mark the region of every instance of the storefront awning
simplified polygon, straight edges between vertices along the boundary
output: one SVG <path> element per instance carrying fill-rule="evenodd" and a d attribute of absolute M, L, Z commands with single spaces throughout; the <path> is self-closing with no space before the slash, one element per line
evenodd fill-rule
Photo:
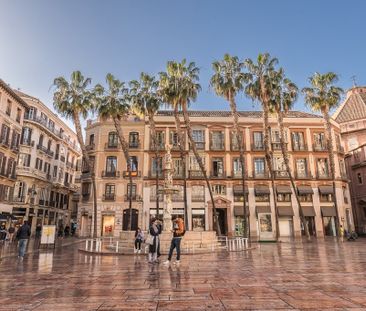
<path fill-rule="evenodd" d="M 279 216 L 294 216 L 294 212 L 291 206 L 278 206 L 278 212 Z"/>
<path fill-rule="evenodd" d="M 335 217 L 336 215 L 336 211 L 334 206 L 329 206 L 324 207 L 321 207 L 321 212 L 323 217 Z"/>
<path fill-rule="evenodd" d="M 277 193 L 280 194 L 290 194 L 292 193 L 291 188 L 290 186 L 286 185 L 278 185 L 276 188 Z"/>
<path fill-rule="evenodd" d="M 333 187 L 331 186 L 319 186 L 319 192 L 324 195 L 331 194 L 333 194 Z"/>
<path fill-rule="evenodd" d="M 313 194 L 313 188 L 312 190 L 311 186 L 298 186 L 297 188 L 298 194 L 302 195 L 307 194 Z"/>
<path fill-rule="evenodd" d="M 244 216 L 244 211 L 243 206 L 234 206 L 234 216 Z M 246 213 L 248 217 L 249 215 L 249 210 L 247 205 L 246 207 Z"/>
<path fill-rule="evenodd" d="M 255 186 L 255 194 L 258 195 L 270 194 L 270 189 L 266 186 Z"/>
<path fill-rule="evenodd" d="M 241 195 L 243 194 L 243 190 L 242 185 L 236 185 L 233 187 L 233 191 L 234 195 Z M 246 186 L 245 188 L 245 194 L 248 194 L 249 192 L 248 188 Z"/>
<path fill-rule="evenodd" d="M 314 207 L 312 206 L 302 206 L 301 208 L 304 216 L 307 217 L 312 217 L 316 216 Z"/>
<path fill-rule="evenodd" d="M 271 211 L 270 206 L 256 206 L 256 210 L 257 214 L 262 213 L 271 213 Z"/>

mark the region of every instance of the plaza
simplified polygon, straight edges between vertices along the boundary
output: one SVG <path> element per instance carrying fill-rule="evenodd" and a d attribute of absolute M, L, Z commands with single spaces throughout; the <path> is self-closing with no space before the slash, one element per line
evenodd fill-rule
<path fill-rule="evenodd" d="M 149 265 L 144 255 L 128 256 L 90 256 L 78 252 L 79 243 L 58 248 L 54 251 L 41 250 L 27 255 L 22 263 L 18 263 L 15 256 L 4 258 L 0 263 L 1 275 L 0 310 L 139 310 L 366 310 L 366 273 L 365 269 L 366 243 L 365 239 L 359 239 L 355 242 L 340 242 L 331 238 L 307 243 L 270 243 L 254 244 L 254 249 L 243 252 L 228 252 L 183 256 L 180 267 L 167 268 L 161 264 Z"/>

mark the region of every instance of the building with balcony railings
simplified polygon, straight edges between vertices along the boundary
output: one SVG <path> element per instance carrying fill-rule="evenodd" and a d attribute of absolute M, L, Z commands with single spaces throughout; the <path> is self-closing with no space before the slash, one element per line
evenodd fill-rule
<path fill-rule="evenodd" d="M 9 226 L 14 217 L 12 214 L 12 200 L 16 178 L 16 166 L 19 149 L 20 138 L 22 129 L 24 112 L 28 107 L 27 103 L 9 86 L 4 81 L 0 79 L 0 146 L 0 219 L 1 225 Z"/>
<path fill-rule="evenodd" d="M 86 147 L 89 153 L 90 159 L 89 168 L 83 161 L 80 178 L 81 184 L 81 191 L 80 206 L 78 214 L 79 224 L 78 232 L 79 236 L 89 236 L 91 232 L 93 210 L 92 199 L 92 192 L 91 175 L 95 175 L 96 183 L 98 215 L 97 216 L 99 236 L 119 236 L 120 232 L 128 229 L 129 205 L 131 197 L 132 203 L 132 228 L 134 229 L 143 224 L 145 218 L 148 219 L 148 215 L 143 213 L 142 202 L 143 180 L 144 156 L 145 122 L 136 117 L 132 116 L 122 122 L 123 126 L 123 133 L 128 145 L 131 167 L 131 171 L 128 173 L 127 164 L 113 122 L 98 119 L 94 121 L 88 120 L 86 128 Z M 130 173 L 132 178 L 132 186 L 130 186 Z"/>
<path fill-rule="evenodd" d="M 28 219 L 34 234 L 37 224 L 54 224 L 64 226 L 77 219 L 77 193 L 78 187 L 75 182 L 81 153 L 78 146 L 76 134 L 54 113 L 38 99 L 19 91 L 13 91 L 27 104 L 28 108 L 22 115 L 24 121 L 20 139 L 18 158 L 18 163 L 16 171 L 17 177 L 13 194 L 12 215 L 19 219 Z"/>
<path fill-rule="evenodd" d="M 271 186 L 270 177 L 265 160 L 262 112 L 240 112 L 239 120 L 244 147 L 245 173 L 246 184 L 244 193 L 241 181 L 242 176 L 238 147 L 233 131 L 231 114 L 227 111 L 191 111 L 190 116 L 193 136 L 209 177 L 222 233 L 230 235 L 241 235 L 244 211 L 243 200 L 245 195 L 249 215 L 251 236 L 262 240 L 274 238 L 276 229 L 274 199 L 277 203 L 279 218 L 279 232 L 281 237 L 295 237 L 305 233 L 300 223 L 299 210 L 282 157 L 277 120 L 274 115 L 270 118 L 271 134 L 271 149 L 273 153 L 273 161 L 275 184 L 274 193 Z M 343 220 L 346 228 L 353 228 L 353 221 L 349 196 L 348 181 L 345 173 L 344 154 L 340 141 L 340 130 L 336 123 L 332 121 L 332 128 L 335 160 L 337 211 L 332 200 L 333 190 L 322 117 L 302 112 L 290 112 L 285 119 L 286 146 L 289 154 L 290 164 L 296 185 L 296 190 L 300 197 L 302 210 L 310 225 L 310 234 L 320 237 L 337 235 L 336 216 Z M 213 230 L 213 222 L 212 204 L 202 173 L 192 152 L 183 125 L 186 169 L 187 183 L 188 217 L 189 227 L 194 231 Z M 183 214 L 184 207 L 183 192 L 183 163 L 180 155 L 174 117 L 170 111 L 160 111 L 156 117 L 157 140 L 163 155 L 166 143 L 172 145 L 172 153 L 174 172 L 174 183 L 181 191 L 173 197 L 173 214 Z M 148 216 L 156 215 L 156 200 L 163 201 L 162 195 L 156 192 L 155 173 L 163 177 L 161 158 L 156 161 L 147 123 L 145 129 L 145 149 L 142 173 L 144 180 L 143 187 L 143 227 L 147 228 Z"/>
<path fill-rule="evenodd" d="M 350 182 L 351 201 L 353 208 L 353 213 L 356 230 L 359 234 L 366 234 L 366 161 L 365 157 L 366 133 L 366 87 L 358 87 L 356 86 L 348 90 L 345 100 L 333 116 L 336 122 L 340 124 L 341 135 L 341 139 L 344 144 L 344 148 L 340 146 L 339 151 L 346 154 L 345 158 L 347 171 Z"/>

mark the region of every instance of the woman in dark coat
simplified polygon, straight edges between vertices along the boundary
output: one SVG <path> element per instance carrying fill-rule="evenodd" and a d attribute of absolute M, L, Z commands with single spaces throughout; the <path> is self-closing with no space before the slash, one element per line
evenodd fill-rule
<path fill-rule="evenodd" d="M 149 246 L 149 253 L 148 257 L 149 263 L 154 263 L 158 262 L 157 257 L 159 246 L 159 236 L 161 233 L 161 226 L 159 223 L 159 221 L 154 218 L 151 221 L 149 229 L 149 233 L 153 238 L 153 242 L 154 243 Z"/>

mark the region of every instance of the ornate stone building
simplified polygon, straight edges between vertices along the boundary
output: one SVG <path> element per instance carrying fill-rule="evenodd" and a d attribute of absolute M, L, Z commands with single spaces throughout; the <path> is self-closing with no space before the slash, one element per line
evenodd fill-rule
<path fill-rule="evenodd" d="M 276 117 L 271 117 L 270 124 L 272 129 L 271 144 L 274 153 L 275 183 L 275 193 L 273 193 L 264 157 L 263 130 L 262 114 L 258 112 L 241 112 L 239 120 L 244 142 L 246 175 L 246 190 L 244 194 L 241 188 L 241 170 L 238 147 L 232 134 L 233 129 L 230 111 L 191 111 L 190 116 L 194 139 L 205 164 L 210 180 L 222 233 L 230 235 L 242 234 L 243 204 L 243 196 L 247 196 L 251 236 L 262 240 L 273 239 L 275 235 L 274 200 L 276 200 L 279 212 L 279 225 L 280 235 L 285 238 L 299 236 L 303 230 L 300 223 L 299 210 L 283 165 L 279 142 L 279 136 Z M 340 141 L 340 130 L 335 122 L 332 127 L 336 168 L 336 192 L 338 211 L 332 201 L 333 192 L 322 119 L 315 115 L 302 112 L 290 112 L 285 122 L 290 163 L 302 204 L 302 209 L 310 224 L 311 234 L 319 237 L 336 234 L 336 216 L 348 228 L 353 228 L 353 222 L 346 174 L 344 164 L 344 150 Z M 126 216 L 128 187 L 128 179 L 121 171 L 126 170 L 126 165 L 111 123 L 97 122 L 88 122 L 86 133 L 90 153 L 94 158 L 94 168 L 97 179 L 98 190 L 98 232 L 102 235 L 111 235 L 118 236 L 127 220 Z M 137 147 L 131 149 L 135 168 L 134 187 L 131 192 L 137 198 L 134 202 L 134 223 L 146 230 L 150 217 L 156 214 L 156 196 L 163 202 L 162 194 L 156 194 L 155 181 L 156 172 L 163 178 L 161 159 L 155 160 L 148 123 L 130 116 L 123 124 L 124 133 L 130 144 Z M 186 137 L 184 141 L 187 183 L 188 215 L 189 227 L 196 231 L 213 230 L 212 202 L 195 158 L 191 151 Z M 173 214 L 183 215 L 183 167 L 178 148 L 174 117 L 170 111 L 160 111 L 156 117 L 156 124 L 158 147 L 163 157 L 166 144 L 171 144 L 174 170 L 174 184 L 181 190 L 173 196 Z M 79 215 L 81 222 L 81 235 L 88 235 L 90 231 L 90 218 L 92 211 L 90 199 L 90 184 L 87 180 L 88 175 L 85 171 L 82 180 L 82 196 L 84 200 Z"/>
<path fill-rule="evenodd" d="M 366 147 L 366 87 L 352 87 L 347 93 L 346 99 L 336 112 L 333 117 L 340 125 L 342 140 L 344 143 L 346 154 L 345 160 L 350 183 L 351 198 L 353 209 L 356 230 L 360 234 L 366 234 Z"/>

